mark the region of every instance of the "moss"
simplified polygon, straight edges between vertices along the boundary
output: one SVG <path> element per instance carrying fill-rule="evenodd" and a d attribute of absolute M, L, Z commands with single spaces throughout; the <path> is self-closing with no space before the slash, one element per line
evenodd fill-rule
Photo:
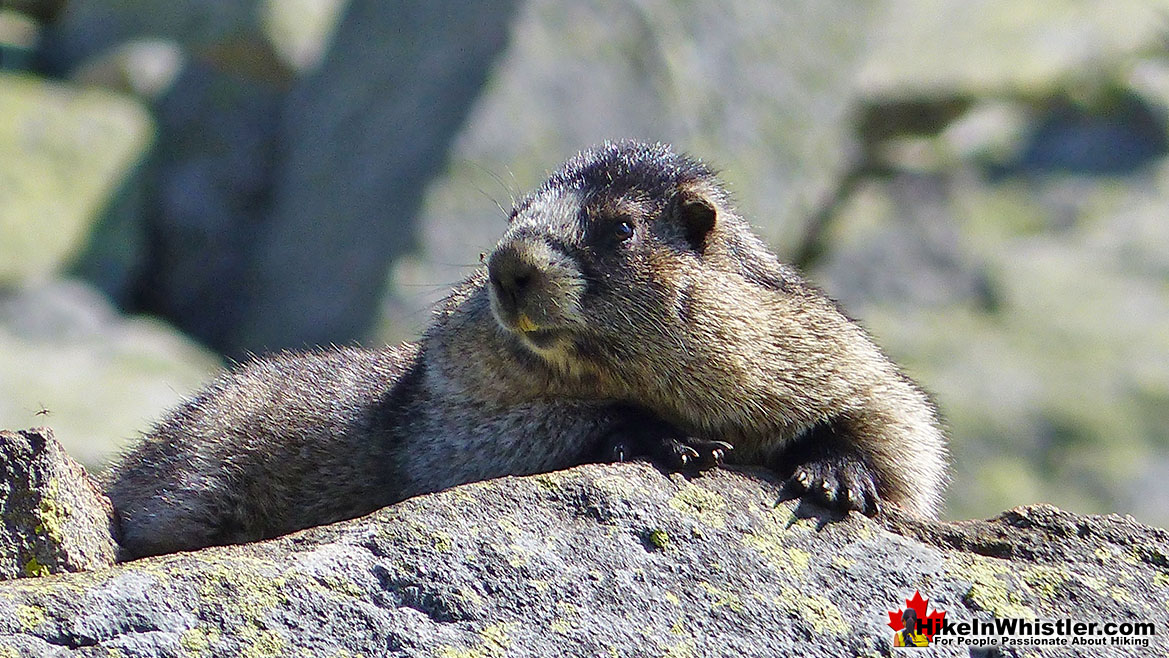
<path fill-rule="evenodd" d="M 45 621 L 46 615 L 44 609 L 38 606 L 22 605 L 16 605 L 16 617 L 21 629 L 25 631 L 29 631 L 33 630 L 39 626 Z"/>
<path fill-rule="evenodd" d="M 706 525 L 718 528 L 725 527 L 725 517 L 722 511 L 726 504 L 722 497 L 708 490 L 692 484 L 686 483 L 669 501 L 669 505 L 677 511 L 694 517 Z"/>
<path fill-rule="evenodd" d="M 649 543 L 658 549 L 663 550 L 667 549 L 669 545 L 669 534 L 664 530 L 656 529 L 649 532 L 647 536 Z"/>
<path fill-rule="evenodd" d="M 24 564 L 23 569 L 24 574 L 29 577 L 41 577 L 50 575 L 51 571 L 49 567 L 40 563 L 34 555 Z"/>
<path fill-rule="evenodd" d="M 784 587 L 774 601 L 793 615 L 812 625 L 814 632 L 818 634 L 829 634 L 842 637 L 852 629 L 838 608 L 826 598 L 818 595 L 805 593 L 791 587 Z"/>

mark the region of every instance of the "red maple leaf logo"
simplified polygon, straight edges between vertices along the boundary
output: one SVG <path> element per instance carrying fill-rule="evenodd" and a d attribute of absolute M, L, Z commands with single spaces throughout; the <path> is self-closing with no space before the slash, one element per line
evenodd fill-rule
<path fill-rule="evenodd" d="M 917 590 L 912 599 L 905 600 L 907 608 L 913 609 L 917 615 L 918 620 L 923 621 L 922 629 L 923 633 L 931 642 L 936 631 L 940 629 L 946 614 L 944 610 L 931 612 L 927 616 L 928 599 L 923 599 Z M 896 611 L 888 611 L 889 619 L 888 625 L 895 632 L 902 630 L 904 626 L 903 618 L 904 608 Z"/>

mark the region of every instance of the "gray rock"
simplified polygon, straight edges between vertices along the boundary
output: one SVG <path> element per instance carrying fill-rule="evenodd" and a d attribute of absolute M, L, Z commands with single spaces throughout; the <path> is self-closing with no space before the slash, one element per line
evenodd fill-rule
<path fill-rule="evenodd" d="M 1169 614 L 1163 604 L 1169 560 L 1169 534 L 1121 517 L 1083 517 L 1046 506 L 1018 508 L 991 520 L 950 523 L 918 521 L 889 511 L 878 520 L 857 516 L 823 526 L 791 503 L 776 504 L 780 486 L 765 472 L 721 469 L 693 478 L 663 474 L 646 464 L 585 465 L 571 471 L 477 483 L 410 500 L 366 517 L 265 542 L 147 559 L 96 572 L 0 585 L 0 649 L 73 655 L 198 656 L 278 655 L 491 656 L 889 655 L 892 636 L 889 620 L 917 591 L 952 621 L 1022 616 L 1107 621 L 1152 620 L 1163 637 Z M 1096 650 L 1070 648 L 1059 655 L 1098 655 Z M 1153 652 L 1149 649 L 1113 650 L 1111 656 Z M 937 649 L 943 655 L 967 655 L 967 650 Z"/>
<path fill-rule="evenodd" d="M 1047 3 L 1026 7 L 1007 0 L 890 0 L 882 9 L 878 28 L 871 33 L 872 52 L 859 74 L 860 82 L 870 96 L 919 97 L 949 96 L 955 92 L 983 94 L 1008 90 L 1026 90 L 1031 94 L 1048 93 L 1071 80 L 1081 82 L 1108 75 L 1119 63 L 1143 50 L 1155 50 L 1162 41 L 1161 18 L 1168 5 L 1163 0 L 1118 2 L 1105 5 Z"/>
<path fill-rule="evenodd" d="M 142 94 L 158 118 L 158 139 L 148 165 L 136 173 L 142 188 L 130 202 L 113 204 L 105 213 L 78 268 L 122 307 L 164 316 L 207 345 L 222 346 L 229 323 L 238 319 L 238 286 L 257 233 L 261 228 L 272 183 L 279 110 L 293 75 L 263 33 L 261 2 L 191 1 L 176 2 L 160 12 L 153 0 L 129 0 L 117 3 L 83 0 L 70 2 L 59 21 L 48 31 L 43 55 L 56 69 L 77 79 Z M 173 64 L 157 85 L 137 81 L 154 77 L 147 65 Z M 153 43 L 158 53 L 136 60 L 131 54 Z"/>
<path fill-rule="evenodd" d="M 40 576 L 56 573 L 99 569 L 114 564 L 117 550 L 114 535 L 116 531 L 112 505 L 91 481 L 83 468 L 69 457 L 47 427 L 15 432 L 0 430 L 0 516 L 4 520 L 0 537 L 0 579 Z"/>
<path fill-rule="evenodd" d="M 283 154 L 272 191 L 272 206 L 262 231 L 258 231 L 244 274 L 244 295 L 239 303 L 240 315 L 224 346 L 231 352 L 347 342 L 367 334 L 376 320 L 390 262 L 416 246 L 418 213 L 427 184 L 444 168 L 450 146 L 486 80 L 492 63 L 505 44 L 516 2 L 468 3 L 454 1 L 388 4 L 369 0 L 353 0 L 341 21 L 336 39 L 318 71 L 300 81 L 289 95 L 279 126 Z"/>
<path fill-rule="evenodd" d="M 0 272 L 0 286 L 9 287 L 43 280 L 59 273 L 78 254 L 97 221 L 100 211 L 147 151 L 155 128 L 144 108 L 131 99 L 107 91 L 0 73 L 0 182 Z"/>

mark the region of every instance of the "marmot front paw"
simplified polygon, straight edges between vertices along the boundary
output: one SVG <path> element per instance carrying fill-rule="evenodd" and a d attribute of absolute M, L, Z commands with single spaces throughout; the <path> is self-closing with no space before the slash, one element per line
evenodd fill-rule
<path fill-rule="evenodd" d="M 784 483 L 785 496 L 789 499 L 802 496 L 821 506 L 843 514 L 855 510 L 869 516 L 877 515 L 879 501 L 875 476 L 869 467 L 860 459 L 844 454 L 827 454 L 797 465 Z"/>
<path fill-rule="evenodd" d="M 733 446 L 728 442 L 707 440 L 688 436 L 668 423 L 644 412 L 629 415 L 611 432 L 601 450 L 603 461 L 621 462 L 645 457 L 662 467 L 672 471 L 684 470 L 689 471 L 707 470 L 723 464 L 727 452 L 733 450 Z"/>

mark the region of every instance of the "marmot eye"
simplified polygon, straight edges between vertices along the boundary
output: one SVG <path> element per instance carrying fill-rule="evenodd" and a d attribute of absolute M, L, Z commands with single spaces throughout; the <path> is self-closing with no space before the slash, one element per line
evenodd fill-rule
<path fill-rule="evenodd" d="M 629 221 L 622 221 L 615 226 L 614 231 L 615 237 L 620 241 L 625 241 L 634 236 L 634 227 Z"/>

